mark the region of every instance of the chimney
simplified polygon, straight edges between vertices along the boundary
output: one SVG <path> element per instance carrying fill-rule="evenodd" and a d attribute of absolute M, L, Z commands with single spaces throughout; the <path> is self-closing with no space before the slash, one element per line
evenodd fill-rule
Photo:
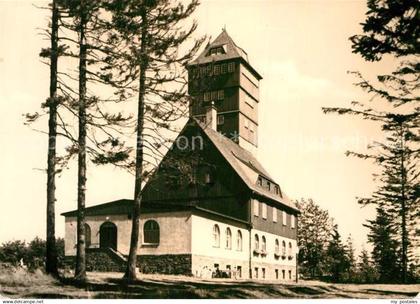
<path fill-rule="evenodd" d="M 211 103 L 207 106 L 206 113 L 206 124 L 212 128 L 210 129 L 217 131 L 217 110 L 213 101 L 211 101 Z"/>

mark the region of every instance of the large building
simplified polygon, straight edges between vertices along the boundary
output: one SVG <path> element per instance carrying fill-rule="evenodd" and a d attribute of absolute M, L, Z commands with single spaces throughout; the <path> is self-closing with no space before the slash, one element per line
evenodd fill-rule
<path fill-rule="evenodd" d="M 153 175 L 144 188 L 141 215 L 140 245 L 138 255 L 139 271 L 191 275 L 201 277 L 208 277 L 223 274 L 246 279 L 295 280 L 297 276 L 297 216 L 299 212 L 294 203 L 287 198 L 282 189 L 256 159 L 258 143 L 258 126 L 259 82 L 262 78 L 250 64 L 246 52 L 236 45 L 224 30 L 188 68 L 189 76 L 189 93 L 192 97 L 189 120 Z M 86 224 L 88 253 L 108 253 L 113 261 L 123 260 L 129 253 L 132 200 L 119 200 L 86 208 Z M 62 214 L 65 218 L 65 255 L 73 258 L 76 253 L 76 210 Z"/>

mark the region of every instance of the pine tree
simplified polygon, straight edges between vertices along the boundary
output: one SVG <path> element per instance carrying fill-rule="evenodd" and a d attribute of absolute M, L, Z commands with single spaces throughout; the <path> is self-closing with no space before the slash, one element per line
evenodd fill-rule
<path fill-rule="evenodd" d="M 189 49 L 187 44 L 197 27 L 196 21 L 185 29 L 180 23 L 189 18 L 199 4 L 198 0 L 194 0 L 185 6 L 178 1 L 160 0 L 120 0 L 109 3 L 108 9 L 113 16 L 113 24 L 127 45 L 126 52 L 122 52 L 120 56 L 112 56 L 108 60 L 120 62 L 122 72 L 119 76 L 132 84 L 134 80 L 138 81 L 137 87 L 130 86 L 138 93 L 138 106 L 136 131 L 137 137 L 136 151 L 135 182 L 131 238 L 127 269 L 124 277 L 133 281 L 136 277 L 136 269 L 139 233 L 139 221 L 142 196 L 142 185 L 150 172 L 144 168 L 147 163 L 154 165 L 147 157 L 157 160 L 155 155 L 162 157 L 162 152 L 158 148 L 165 144 L 165 140 L 161 140 L 164 133 L 175 129 L 170 125 L 187 114 L 189 99 L 186 94 L 187 79 L 185 66 L 195 55 L 204 39 L 197 39 Z M 179 52 L 183 47 L 187 49 L 183 52 Z"/>
<path fill-rule="evenodd" d="M 350 264 L 348 258 L 346 254 L 346 249 L 342 243 L 340 234 L 339 234 L 337 225 L 334 225 L 329 244 L 327 250 L 327 260 L 328 270 L 331 275 L 333 282 L 340 282 L 343 280 L 344 276 L 348 271 Z"/>
<path fill-rule="evenodd" d="M 77 80 L 77 90 L 63 80 L 60 83 L 61 93 L 66 97 L 62 105 L 69 113 L 78 119 L 78 136 L 72 135 L 65 120 L 60 115 L 62 133 L 71 143 L 64 158 L 66 163 L 77 153 L 78 164 L 77 208 L 78 212 L 77 219 L 77 249 L 75 273 L 75 278 L 80 281 L 86 281 L 86 254 L 85 231 L 85 220 L 87 161 L 89 155 L 94 164 L 112 164 L 128 168 L 132 165 L 129 160 L 130 149 L 120 142 L 118 136 L 121 132 L 117 127 L 125 127 L 125 124 L 131 117 L 124 117 L 121 113 L 111 114 L 102 110 L 101 103 L 120 102 L 123 98 L 119 98 L 115 100 L 104 100 L 97 96 L 88 93 L 87 87 L 89 82 L 98 85 L 111 84 L 103 79 L 104 74 L 97 65 L 104 64 L 108 70 L 114 68 L 104 63 L 108 54 L 113 51 L 111 47 L 118 48 L 115 44 L 106 45 L 102 39 L 108 29 L 108 24 L 103 18 L 102 5 L 105 3 L 101 0 L 59 0 L 64 13 L 60 19 L 61 26 L 68 31 L 67 36 L 60 38 L 70 43 L 66 47 L 65 55 L 78 61 L 77 76 L 62 73 L 70 80 Z M 73 39 L 72 34 L 77 36 L 77 39 Z M 88 127 L 92 129 L 88 134 Z M 96 111 L 87 112 L 92 109 Z"/>
<path fill-rule="evenodd" d="M 358 281 L 361 283 L 372 283 L 376 281 L 377 279 L 377 273 L 375 269 L 372 264 L 370 257 L 367 250 L 363 247 L 359 256 L 359 261 L 357 265 L 357 271 Z"/>
<path fill-rule="evenodd" d="M 420 109 L 419 104 L 420 98 L 418 93 L 420 65 L 416 59 L 419 52 L 417 40 L 419 29 L 416 21 L 419 7 L 417 1 L 368 1 L 367 19 L 363 25 L 363 34 L 354 36 L 349 39 L 353 42 L 353 51 L 369 61 L 379 61 L 386 55 L 394 56 L 400 60 L 399 67 L 390 74 L 378 75 L 376 83 L 365 79 L 359 72 L 353 72 L 360 81 L 355 84 L 380 101 L 384 108 L 392 106 L 392 110 L 380 111 L 370 107 L 365 103 L 353 102 L 351 107 L 345 108 L 323 108 L 324 113 L 331 113 L 355 115 L 367 120 L 378 122 L 386 140 L 381 142 L 375 142 L 368 147 L 374 153 L 347 152 L 347 155 L 373 160 L 381 170 L 377 190 L 371 198 L 358 200 L 363 205 L 372 204 L 378 206 L 385 206 L 391 215 L 395 231 L 393 238 L 399 240 L 399 258 L 401 265 L 401 280 L 407 283 L 407 274 L 410 263 L 414 263 L 413 254 L 413 244 L 418 243 L 418 236 L 414 233 L 415 221 L 420 214 L 419 187 L 418 179 L 420 172 L 417 165 L 420 149 L 418 148 L 420 119 L 419 118 Z"/>
<path fill-rule="evenodd" d="M 50 92 L 47 104 L 49 108 L 48 137 L 49 137 L 48 146 L 47 175 L 47 216 L 46 249 L 46 261 L 45 265 L 47 274 L 58 275 L 57 262 L 57 255 L 55 235 L 55 203 L 56 199 L 55 192 L 56 187 L 55 183 L 56 169 L 56 148 L 57 126 L 57 76 L 58 54 L 58 18 L 59 11 L 57 5 L 57 1 L 53 0 L 51 6 L 52 15 L 51 20 L 51 28 L 50 37 L 51 41 L 50 56 Z"/>
<path fill-rule="evenodd" d="M 393 239 L 393 235 L 395 235 L 395 230 L 393 227 L 393 222 L 391 217 L 383 206 L 377 208 L 376 212 L 377 212 L 375 220 L 370 220 L 366 226 L 370 229 L 370 233 L 368 235 L 368 241 L 373 244 L 372 257 L 379 276 L 379 281 L 384 283 L 395 282 L 399 281 L 401 272 L 401 268 L 398 259 L 397 251 L 398 249 L 398 243 Z"/>
<path fill-rule="evenodd" d="M 325 270 L 326 256 L 326 252 L 332 228 L 332 220 L 326 210 L 322 210 L 312 199 L 306 200 L 303 199 L 297 203 L 301 213 L 299 217 L 299 225 L 298 244 L 300 249 L 299 252 L 299 262 L 301 266 L 302 273 L 314 278 L 323 274 Z"/>
<path fill-rule="evenodd" d="M 348 281 L 354 281 L 356 278 L 356 264 L 355 251 L 353 243 L 353 240 L 350 233 L 346 241 L 345 248 L 347 259 L 349 263 L 348 273 L 347 276 Z"/>

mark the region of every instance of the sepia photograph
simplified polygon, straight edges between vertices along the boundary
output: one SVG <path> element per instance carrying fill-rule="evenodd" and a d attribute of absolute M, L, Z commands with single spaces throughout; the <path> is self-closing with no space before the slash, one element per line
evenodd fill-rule
<path fill-rule="evenodd" d="M 388 303 L 419 303 L 420 295 L 420 1 L 409 0 L 0 0 L 0 100 L 3 115 L 0 120 L 0 301 L 4 303 L 35 303 L 106 299 L 213 300 L 229 299 L 233 301 L 270 299 L 283 303 L 305 303 L 317 300 Z"/>

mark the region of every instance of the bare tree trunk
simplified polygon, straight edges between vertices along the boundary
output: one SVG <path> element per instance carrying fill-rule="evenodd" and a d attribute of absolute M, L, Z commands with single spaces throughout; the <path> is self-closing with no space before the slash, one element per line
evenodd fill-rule
<path fill-rule="evenodd" d="M 401 204 L 402 224 L 401 222 L 402 234 L 402 279 L 403 283 L 407 283 L 407 262 L 408 258 L 407 253 L 408 244 L 407 239 L 406 214 L 406 196 L 405 192 L 406 178 L 405 157 L 404 152 L 405 147 L 404 136 L 404 125 L 405 124 L 401 123 L 401 129 L 400 127 L 401 137 L 401 200 L 402 198 Z"/>
<path fill-rule="evenodd" d="M 146 70 L 148 65 L 147 46 L 147 33 L 148 29 L 147 14 L 146 10 L 143 10 L 142 15 L 142 25 L 140 54 L 140 65 L 139 88 L 138 106 L 137 129 L 136 169 L 135 174 L 135 185 L 133 209 L 132 220 L 131 240 L 126 272 L 124 277 L 129 280 L 135 280 L 136 278 L 137 255 L 139 238 L 140 220 L 140 212 L 142 197 L 141 189 L 143 169 L 143 143 L 144 107 L 146 87 Z"/>
<path fill-rule="evenodd" d="M 85 38 L 86 15 L 83 1 L 81 1 L 81 11 L 79 37 L 79 108 L 78 112 L 79 120 L 78 156 L 78 195 L 77 200 L 78 206 L 77 229 L 77 250 L 76 265 L 75 278 L 80 281 L 86 281 L 86 259 L 85 236 L 85 202 L 86 180 L 86 66 L 87 48 Z"/>
<path fill-rule="evenodd" d="M 58 10 L 56 0 L 52 0 L 52 5 L 51 45 L 50 66 L 50 88 L 48 106 L 49 104 L 49 123 L 48 121 L 49 132 L 47 170 L 47 201 L 46 216 L 47 220 L 46 229 L 46 272 L 56 276 L 58 275 L 57 262 L 57 254 L 55 234 L 55 195 L 56 151 L 57 119 L 57 74 L 58 52 Z"/>

